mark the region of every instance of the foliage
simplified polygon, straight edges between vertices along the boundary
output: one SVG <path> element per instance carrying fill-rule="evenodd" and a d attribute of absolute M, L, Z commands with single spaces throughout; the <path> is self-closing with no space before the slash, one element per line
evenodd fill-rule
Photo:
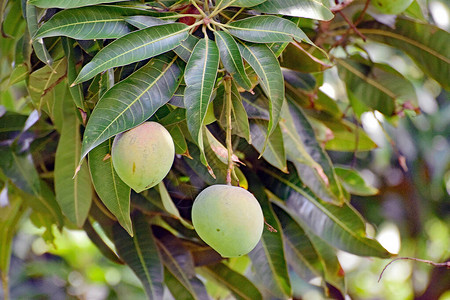
<path fill-rule="evenodd" d="M 44 228 L 43 238 L 50 244 L 63 228 L 82 228 L 105 257 L 116 263 L 125 264 L 138 276 L 149 299 L 161 299 L 166 288 L 177 299 L 206 299 L 223 295 L 223 290 L 211 287 L 221 286 L 238 299 L 286 299 L 296 296 L 293 281 L 321 277 L 321 293 L 338 298 L 347 293 L 344 275 L 336 254 L 339 249 L 361 256 L 388 258 L 393 256 L 366 232 L 366 222 L 350 202 L 351 195 L 371 196 L 378 190 L 367 184 L 355 168 L 334 166 L 328 151 L 361 153 L 378 147 L 361 126 L 361 116 L 373 113 L 395 125 L 402 116 L 419 114 L 415 85 L 421 84 L 385 63 L 373 61 L 365 43 L 387 45 L 411 59 L 427 80 L 432 79 L 444 89 L 449 87 L 450 62 L 449 33 L 426 21 L 416 1 L 399 16 L 379 16 L 363 1 L 344 1 L 338 4 L 312 0 L 121 1 L 89 0 L 66 1 L 54 0 L 0 1 L 2 32 L 0 51 L 0 188 L 0 274 L 6 287 L 13 236 L 20 221 L 28 218 L 36 227 Z M 260 202 L 267 225 L 261 240 L 239 269 L 202 242 L 192 227 L 190 213 L 195 196 L 208 185 L 228 182 L 247 188 Z M 174 141 L 177 155 L 170 174 L 156 187 L 137 194 L 117 177 L 111 163 L 110 152 L 113 137 L 148 120 L 155 121 L 166 127 Z M 335 70 L 345 88 L 345 96 L 336 99 L 325 93 L 326 77 Z M 115 194 L 104 187 L 117 187 Z"/>

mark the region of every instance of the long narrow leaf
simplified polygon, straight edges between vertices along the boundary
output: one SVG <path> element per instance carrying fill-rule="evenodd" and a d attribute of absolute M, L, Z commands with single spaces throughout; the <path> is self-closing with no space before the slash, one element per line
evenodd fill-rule
<path fill-rule="evenodd" d="M 98 4 L 115 2 L 126 1 L 128 0 L 69 0 L 71 1 L 63 0 L 29 0 L 30 3 L 36 6 L 43 8 L 73 8 Z"/>
<path fill-rule="evenodd" d="M 41 26 L 34 37 L 36 39 L 54 36 L 67 36 L 76 39 L 88 40 L 89 39 L 105 39 L 118 38 L 130 32 L 130 29 L 124 19 L 122 10 L 118 7 L 106 6 L 93 6 L 91 7 L 86 7 L 64 10 L 56 14 L 48 21 Z"/>
<path fill-rule="evenodd" d="M 296 41 L 309 40 L 309 39 L 301 29 L 294 23 L 286 19 L 274 16 L 255 16 L 232 22 L 225 26 L 228 31 L 233 35 L 243 40 L 256 43 L 292 42 L 294 38 Z"/>
<path fill-rule="evenodd" d="M 130 215 L 130 198 L 131 188 L 121 180 L 114 169 L 111 158 L 106 155 L 111 154 L 112 140 L 107 140 L 92 150 L 89 154 L 89 167 L 93 185 L 99 197 L 112 214 L 115 216 L 123 228 L 131 235 L 133 234 L 132 225 Z"/>
<path fill-rule="evenodd" d="M 250 65 L 254 69 L 260 80 L 260 83 L 264 91 L 269 98 L 270 101 L 269 106 L 270 117 L 268 129 L 268 137 L 272 134 L 278 123 L 285 93 L 284 88 L 284 79 L 277 59 L 271 50 L 264 44 L 258 44 L 240 43 L 239 46 L 242 56 Z"/>
<path fill-rule="evenodd" d="M 334 16 L 330 10 L 320 1 L 314 0 L 268 0 L 257 6 L 252 8 L 261 12 L 275 14 L 279 14 L 298 17 L 315 19 L 327 21 L 332 19 Z"/>
<path fill-rule="evenodd" d="M 185 81 L 187 86 L 185 90 L 184 100 L 186 109 L 186 116 L 188 128 L 191 134 L 201 151 L 202 162 L 206 165 L 206 159 L 204 155 L 202 128 L 209 102 L 211 98 L 216 78 L 219 61 L 219 51 L 216 43 L 208 38 L 203 38 L 198 42 L 193 51 L 186 67 L 185 76 Z"/>
<path fill-rule="evenodd" d="M 216 42 L 220 51 L 220 55 L 222 62 L 227 70 L 240 86 L 247 90 L 251 90 L 251 82 L 246 73 L 244 67 L 241 55 L 237 44 L 233 37 L 227 33 L 223 31 L 217 31 L 214 33 L 216 38 Z"/>
<path fill-rule="evenodd" d="M 181 23 L 173 23 L 171 24 L 155 26 L 145 29 L 130 33 L 114 41 L 98 52 L 96 56 L 86 65 L 83 68 L 75 81 L 72 85 L 80 83 L 90 79 L 96 75 L 110 68 L 129 64 L 153 57 L 171 50 L 179 45 L 182 41 L 186 39 L 188 35 L 187 31 L 189 27 Z"/>
<path fill-rule="evenodd" d="M 163 267 L 156 243 L 149 224 L 145 220 L 144 216 L 139 213 L 133 218 L 134 232 L 133 238 L 117 223 L 113 228 L 113 237 L 116 248 L 120 257 L 133 271 L 141 281 L 149 299 L 159 300 L 163 298 L 164 289 L 163 288 Z"/>
<path fill-rule="evenodd" d="M 142 123 L 154 114 L 156 110 L 170 100 L 179 83 L 182 73 L 176 61 L 176 57 L 163 55 L 152 59 L 149 63 L 127 78 L 114 86 L 105 93 L 96 106 L 87 124 L 83 139 L 83 144 L 81 158 L 83 158 L 89 151 L 109 138 L 119 133 L 132 128 Z"/>

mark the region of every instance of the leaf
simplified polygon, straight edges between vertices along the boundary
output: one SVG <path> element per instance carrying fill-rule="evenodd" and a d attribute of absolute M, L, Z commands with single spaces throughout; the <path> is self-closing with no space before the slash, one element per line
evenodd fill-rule
<path fill-rule="evenodd" d="M 260 242 L 249 254 L 255 274 L 255 277 L 260 280 L 262 286 L 278 299 L 281 299 L 292 296 L 292 292 L 288 273 L 288 269 L 285 257 L 283 239 L 283 235 L 281 229 L 281 225 L 275 214 L 267 196 L 264 190 L 264 186 L 259 181 L 255 175 L 248 174 L 249 182 L 250 192 L 254 194 L 261 206 L 264 216 L 264 220 L 273 228 L 272 230 L 264 229 Z M 271 231 L 275 229 L 276 232 Z"/>
<path fill-rule="evenodd" d="M 232 134 L 240 136 L 246 139 L 251 144 L 251 140 L 249 124 L 247 113 L 242 103 L 242 99 L 235 81 L 232 81 L 231 92 L 232 107 L 231 108 L 231 130 Z M 217 95 L 213 103 L 214 105 L 214 112 L 217 119 L 222 127 L 225 128 L 227 127 L 226 104 L 225 95 L 223 86 L 218 88 Z"/>
<path fill-rule="evenodd" d="M 37 11 L 36 7 L 27 1 L 25 4 L 25 7 L 27 27 L 30 35 L 32 37 L 34 36 L 38 29 Z M 50 55 L 42 39 L 32 40 L 32 45 L 36 55 L 39 59 L 47 65 L 51 65 L 53 63 L 53 59 Z"/>
<path fill-rule="evenodd" d="M 255 16 L 232 22 L 224 26 L 230 34 L 248 42 L 261 43 L 292 42 L 294 38 L 296 41 L 309 40 L 309 39 L 301 29 L 294 23 L 286 19 L 274 16 Z"/>
<path fill-rule="evenodd" d="M 365 224 L 361 217 L 354 208 L 349 205 L 344 203 L 341 207 L 321 201 L 308 189 L 297 175 L 292 171 L 287 175 L 280 175 L 266 168 L 260 178 L 264 183 L 274 194 L 285 202 L 287 207 L 307 225 L 311 230 L 315 234 L 331 245 L 338 248 L 356 255 L 387 258 L 392 255 L 380 245 L 378 241 L 367 237 L 365 231 Z"/>
<path fill-rule="evenodd" d="M 9 197 L 10 201 L 6 206 L 0 205 L 0 271 L 0 275 L 2 279 L 6 277 L 9 271 L 11 254 L 12 248 L 12 243 L 17 227 L 17 225 L 22 216 L 26 211 L 22 198 L 12 194 L 10 194 Z"/>
<path fill-rule="evenodd" d="M 183 61 L 188 62 L 189 59 L 195 46 L 199 40 L 196 36 L 189 34 L 187 38 L 188 39 L 186 39 L 180 43 L 181 44 L 172 50 L 183 60 Z"/>
<path fill-rule="evenodd" d="M 105 3 L 110 3 L 115 2 L 126 1 L 128 0 L 73 0 L 69 1 L 65 0 L 29 0 L 30 3 L 36 6 L 43 8 L 73 8 L 93 5 Z"/>
<path fill-rule="evenodd" d="M 267 0 L 233 0 L 225 0 L 221 2 L 228 3 L 226 2 L 231 2 L 230 4 L 233 6 L 245 7 L 249 7 L 257 5 Z"/>
<path fill-rule="evenodd" d="M 261 4 L 251 8 L 264 13 L 287 15 L 290 16 L 315 19 L 327 21 L 331 20 L 334 16 L 332 12 L 319 0 L 267 0 Z"/>
<path fill-rule="evenodd" d="M 378 110 L 385 115 L 389 116 L 395 113 L 395 105 L 398 99 L 404 101 L 417 102 L 414 86 L 399 73 L 391 68 L 387 66 L 379 64 L 375 64 L 362 60 L 359 56 L 348 59 L 335 59 L 338 64 L 339 75 L 346 85 L 349 92 L 372 109 Z"/>
<path fill-rule="evenodd" d="M 135 16 L 126 17 L 125 20 L 128 23 L 139 29 L 143 29 L 154 26 L 168 24 L 174 22 L 169 20 L 165 20 L 155 17 L 151 16 L 139 15 L 133 15 Z"/>
<path fill-rule="evenodd" d="M 165 268 L 164 271 L 164 282 L 172 295 L 175 298 L 173 299 L 182 300 L 209 299 L 209 296 L 201 280 L 197 278 L 193 278 L 190 280 L 190 284 L 194 289 L 201 290 L 201 296 L 193 295 L 191 293 L 186 287 L 172 272 Z"/>
<path fill-rule="evenodd" d="M 370 138 L 365 132 L 362 128 L 357 127 L 349 121 L 343 120 L 339 121 L 327 120 L 321 120 L 322 123 L 332 131 L 333 138 L 331 140 L 327 140 L 325 144 L 325 150 L 342 151 L 348 151 L 352 152 L 357 151 L 368 151 L 373 149 L 377 147 L 377 146 Z"/>
<path fill-rule="evenodd" d="M 156 242 L 162 258 L 165 267 L 165 283 L 169 282 L 168 287 L 174 297 L 184 299 L 207 299 L 209 298 L 206 290 L 203 284 L 196 276 L 193 258 L 190 252 L 183 244 L 181 240 L 162 227 L 152 226 L 153 232 L 156 238 Z"/>
<path fill-rule="evenodd" d="M 178 209 L 173 202 L 164 184 L 164 182 L 159 182 L 158 187 L 162 202 L 163 205 L 165 210 L 175 217 L 180 220 L 180 221 L 186 228 L 190 229 L 194 229 L 191 223 L 183 218 L 181 216 L 178 210 Z"/>
<path fill-rule="evenodd" d="M 219 51 L 215 42 L 207 38 L 203 38 L 196 44 L 185 70 L 185 75 L 184 77 L 186 84 L 184 99 L 186 110 L 186 117 L 189 130 L 194 140 L 199 147 L 201 152 L 201 159 L 203 164 L 207 164 L 204 155 L 202 128 L 209 102 L 211 98 L 215 83 L 219 61 Z"/>
<path fill-rule="evenodd" d="M 331 67 L 329 64 L 321 60 L 323 57 L 322 53 L 317 50 L 311 53 L 311 47 L 308 49 L 304 49 L 305 45 L 303 44 L 301 45 L 297 43 L 291 43 L 287 45 L 282 54 L 282 59 L 279 61 L 282 67 L 301 72 L 310 73 L 321 72 Z"/>
<path fill-rule="evenodd" d="M 202 268 L 203 271 L 221 285 L 225 287 L 232 292 L 236 299 L 240 299 L 253 300 L 262 299 L 262 295 L 252 282 L 244 276 L 237 272 L 231 269 L 222 263 L 218 263 L 213 265 L 209 265 Z"/>
<path fill-rule="evenodd" d="M 74 44 L 74 40 L 67 38 L 63 38 L 62 41 L 64 49 L 65 55 L 67 58 L 67 76 L 70 83 L 77 77 L 76 62 Z M 74 102 L 77 107 L 84 111 L 84 96 L 82 86 L 78 85 L 73 87 L 69 87 L 69 90 Z"/>
<path fill-rule="evenodd" d="M 179 125 L 175 125 L 168 128 L 166 128 L 169 132 L 174 142 L 176 155 L 177 154 L 184 155 L 189 155 L 186 140 L 182 131 Z"/>
<path fill-rule="evenodd" d="M 53 64 L 52 66 L 46 65 L 30 74 L 28 85 L 29 94 L 35 106 L 40 110 L 45 103 L 45 97 L 66 75 L 67 63 L 67 59 L 61 59 Z"/>
<path fill-rule="evenodd" d="M 288 261 L 298 275 L 306 281 L 308 281 L 315 277 L 320 276 L 324 279 L 338 288 L 344 295 L 346 292 L 344 273 L 337 257 L 334 249 L 312 232 L 301 219 L 297 217 L 285 206 L 278 202 L 274 202 L 274 209 L 283 227 L 283 231 L 286 245 Z"/>
<path fill-rule="evenodd" d="M 117 223 L 113 228 L 113 237 L 115 246 L 120 257 L 133 271 L 141 281 L 148 298 L 157 300 L 163 298 L 164 289 L 163 286 L 163 267 L 159 252 L 157 247 L 156 242 L 149 225 L 142 214 L 138 213 L 133 219 L 134 231 L 134 236 L 132 237 Z"/>
<path fill-rule="evenodd" d="M 89 220 L 88 221 L 84 223 L 83 228 L 89 238 L 102 254 L 102 255 L 110 260 L 115 263 L 119 264 L 123 264 L 123 262 L 117 255 L 105 242 L 100 236 L 95 229 L 94 229 Z"/>
<path fill-rule="evenodd" d="M 98 52 L 90 62 L 83 67 L 75 81 L 72 85 L 81 83 L 110 68 L 125 65 L 136 62 L 159 55 L 173 49 L 186 39 L 188 35 L 187 31 L 189 27 L 181 23 L 174 23 L 170 24 L 155 26 L 130 33 L 114 41 Z"/>
<path fill-rule="evenodd" d="M 220 52 L 221 61 L 228 72 L 235 79 L 238 84 L 246 90 L 251 90 L 252 85 L 245 71 L 241 55 L 237 44 L 233 37 L 224 31 L 215 31 L 214 34 L 215 34 L 216 42 Z"/>
<path fill-rule="evenodd" d="M 337 175 L 341 181 L 346 190 L 350 193 L 355 195 L 364 196 L 371 196 L 377 194 L 379 190 L 367 184 L 361 176 L 356 170 L 344 167 L 334 167 Z"/>
<path fill-rule="evenodd" d="M 277 59 L 271 50 L 264 44 L 258 44 L 240 43 L 239 46 L 242 56 L 250 65 L 254 70 L 260 79 L 260 83 L 264 91 L 270 100 L 269 107 L 270 118 L 268 128 L 268 136 L 270 136 L 274 131 L 278 123 L 284 98 L 284 79 Z"/>
<path fill-rule="evenodd" d="M 41 26 L 32 39 L 44 38 L 54 36 L 67 36 L 76 39 L 88 40 L 91 39 L 107 39 L 118 38 L 130 32 L 130 30 L 121 12 L 120 8 L 111 6 L 94 6 L 63 10 L 59 12 Z"/>
<path fill-rule="evenodd" d="M 279 126 L 277 126 L 271 136 L 267 139 L 266 127 L 267 122 L 260 120 L 255 121 L 251 120 L 250 123 L 250 130 L 252 141 L 252 145 L 257 149 L 259 153 L 263 153 L 262 155 L 265 160 L 283 172 L 287 172 L 286 157 L 284 147 L 283 136 L 281 130 Z M 267 144 L 266 150 L 262 152 L 265 146 Z"/>
<path fill-rule="evenodd" d="M 302 110 L 294 104 L 290 103 L 288 105 L 289 114 L 296 132 L 300 138 L 304 146 L 304 149 L 317 164 L 313 165 L 292 158 L 300 156 L 293 151 L 293 149 L 289 150 L 290 155 L 290 160 L 294 162 L 298 173 L 308 187 L 320 198 L 325 201 L 341 205 L 345 200 L 343 192 L 336 175 L 330 158 L 324 149 L 318 143 L 312 127 Z M 302 149 L 297 146 L 297 150 Z"/>
<path fill-rule="evenodd" d="M 40 186 L 39 176 L 35 168 L 33 163 L 31 154 L 27 152 L 19 154 L 15 152 L 12 148 L 3 145 L 0 149 L 0 168 L 5 175 L 19 188 L 29 194 L 36 196 L 40 196 L 41 191 Z"/>
<path fill-rule="evenodd" d="M 28 67 L 24 64 L 19 64 L 21 65 L 16 66 L 10 75 L 9 80 L 8 86 L 11 86 L 26 79 L 28 79 L 29 73 Z"/>
<path fill-rule="evenodd" d="M 89 154 L 89 167 L 93 185 L 99 197 L 108 209 L 117 219 L 123 228 L 131 235 L 133 234 L 132 225 L 130 215 L 130 198 L 131 188 L 120 179 L 113 167 L 112 159 L 106 156 L 111 153 L 112 141 L 110 139 L 95 147 Z"/>
<path fill-rule="evenodd" d="M 449 33 L 433 25 L 398 17 L 394 29 L 375 22 L 371 22 L 360 24 L 357 28 L 362 27 L 360 32 L 372 40 L 387 44 L 394 47 L 402 50 L 413 59 L 422 70 L 428 75 L 440 83 L 446 90 L 450 89 L 450 85 L 448 79 L 448 74 L 450 74 L 450 48 L 446 45 L 449 38 Z"/>
<path fill-rule="evenodd" d="M 75 108 L 71 99 L 66 97 L 65 102 L 64 119 L 61 134 L 56 152 L 54 176 L 56 199 L 63 213 L 71 222 L 75 223 L 78 227 L 82 227 L 88 215 L 92 199 L 92 190 L 89 172 L 87 165 L 83 165 L 75 178 L 73 178 L 79 162 L 81 149 L 80 130 L 80 122 L 75 114 Z"/>
<path fill-rule="evenodd" d="M 143 67 L 122 81 L 115 85 L 105 93 L 96 106 L 88 122 L 84 133 L 81 159 L 91 150 L 95 147 L 111 137 L 119 133 L 132 128 L 142 123 L 154 114 L 156 110 L 169 101 L 178 86 L 182 72 L 176 62 L 176 57 L 172 57 L 163 55 L 153 59 Z"/>

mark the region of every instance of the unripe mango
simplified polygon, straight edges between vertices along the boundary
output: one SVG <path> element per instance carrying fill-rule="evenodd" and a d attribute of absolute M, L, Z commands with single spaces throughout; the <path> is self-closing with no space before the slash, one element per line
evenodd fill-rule
<path fill-rule="evenodd" d="M 146 122 L 126 132 L 117 135 L 113 142 L 111 155 L 114 168 L 121 179 L 134 190 L 139 193 L 158 184 L 168 173 L 174 161 L 175 149 L 173 140 L 169 132 L 161 125 L 155 122 Z"/>
<path fill-rule="evenodd" d="M 249 192 L 243 188 L 226 185 L 213 185 L 203 190 L 197 197 L 194 202 L 192 210 L 192 220 L 194 228 L 203 241 L 213 248 L 223 257 L 234 257 L 244 255 L 251 251 L 260 240 L 264 226 L 264 219 L 262 210 L 256 198 Z"/>
<path fill-rule="evenodd" d="M 413 0 L 372 0 L 371 5 L 376 8 L 377 11 L 383 14 L 387 14 L 396 15 L 401 13 L 409 7 Z"/>

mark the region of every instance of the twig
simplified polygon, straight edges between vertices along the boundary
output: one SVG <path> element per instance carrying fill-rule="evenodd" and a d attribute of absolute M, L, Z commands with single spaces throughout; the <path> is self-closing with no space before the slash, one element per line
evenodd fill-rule
<path fill-rule="evenodd" d="M 231 133 L 232 129 L 231 111 L 232 101 L 231 95 L 232 91 L 231 82 L 231 77 L 227 75 L 225 78 L 224 82 L 225 86 L 226 102 L 226 115 L 227 119 L 226 138 L 226 142 L 228 153 L 228 166 L 226 180 L 228 185 L 231 185 L 231 174 L 233 170 L 232 149 Z"/>
<path fill-rule="evenodd" d="M 1 279 L 3 290 L 3 295 L 5 300 L 9 300 L 9 285 L 8 274 L 5 272 L 0 271 L 1 275 Z"/>
<path fill-rule="evenodd" d="M 394 259 L 385 266 L 382 271 L 379 277 L 378 281 L 379 283 L 381 279 L 384 272 L 387 268 L 389 265 L 398 260 L 411 260 L 426 263 L 432 265 L 432 266 L 441 268 L 442 267 L 446 267 L 450 269 L 450 261 L 449 261 L 442 263 L 437 263 L 432 261 L 415 258 L 407 257 L 399 257 Z"/>
<path fill-rule="evenodd" d="M 339 12 L 339 13 L 349 25 L 354 32 L 364 40 L 362 41 L 366 41 L 366 37 L 360 32 L 352 21 L 348 19 L 348 18 L 345 14 L 340 11 Z"/>

